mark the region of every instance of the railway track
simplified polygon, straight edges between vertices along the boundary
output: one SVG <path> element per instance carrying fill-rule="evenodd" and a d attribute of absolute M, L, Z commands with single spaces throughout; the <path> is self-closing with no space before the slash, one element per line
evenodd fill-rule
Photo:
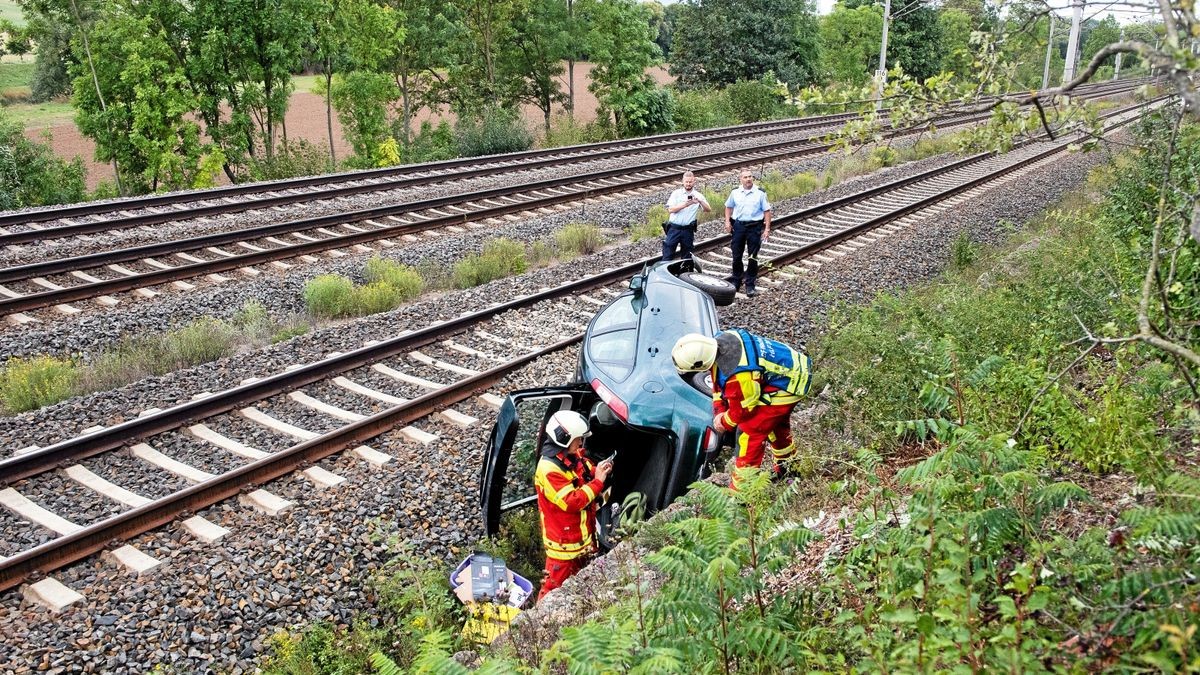
<path fill-rule="evenodd" d="M 843 113 L 686 132 L 681 132 L 631 139 L 481 157 L 457 159 L 252 184 L 234 185 L 197 192 L 147 196 L 100 203 L 81 204 L 0 215 L 0 247 L 190 219 L 388 190 L 393 190 L 553 166 L 559 166 L 719 142 L 832 127 L 858 117 L 861 113 Z M 1089 85 L 1081 90 L 1081 95 L 1095 96 L 1129 90 L 1144 80 L 1132 80 Z M 57 226 L 45 226 L 55 221 L 63 223 Z"/>
<path fill-rule="evenodd" d="M 17 325 L 39 321 L 27 312 L 46 309 L 51 316 L 80 314 L 83 310 L 69 303 L 91 299 L 104 308 L 122 304 L 116 294 L 131 292 L 137 297 L 152 297 L 162 292 L 164 284 L 186 291 L 195 287 L 191 280 L 199 278 L 218 283 L 230 280 L 226 273 L 257 277 L 261 264 L 286 271 L 299 261 L 318 262 L 317 253 L 339 258 L 347 250 L 361 254 L 396 245 L 420 240 L 418 235 L 440 230 L 461 234 L 468 227 L 481 228 L 522 213 L 549 212 L 566 204 L 584 204 L 604 196 L 653 188 L 674 179 L 681 162 L 669 158 L 632 169 L 620 168 L 542 180 L 516 188 L 504 187 L 394 205 L 278 223 L 184 239 L 44 261 L 0 269 L 0 313 Z M 831 144 L 801 139 L 693 156 L 688 166 L 699 175 L 726 172 L 748 164 L 765 164 L 826 152 Z M 949 119 L 939 126 L 943 129 L 972 124 L 989 115 L 978 114 Z M 1093 95 L 1106 96 L 1113 92 L 1106 87 Z"/>
<path fill-rule="evenodd" d="M 393 428 L 417 446 L 435 441 L 427 430 L 432 415 L 455 427 L 478 423 L 479 417 L 450 407 L 495 405 L 495 396 L 475 397 L 528 364 L 577 343 L 592 312 L 618 292 L 629 275 L 654 258 L 648 258 L 378 342 L 220 392 L 198 395 L 193 401 L 163 410 L 145 411 L 127 421 L 42 448 L 30 448 L 0 462 L 0 503 L 52 538 L 0 560 L 0 591 L 13 587 L 180 518 L 196 537 L 214 539 L 223 535 L 220 527 L 189 514 L 235 495 L 269 513 L 288 508 L 288 504 L 257 486 L 307 466 L 309 480 L 319 485 L 336 484 L 338 477 L 309 465 L 348 447 L 366 462 L 381 463 L 391 459 L 361 444 Z M 1028 146 L 1003 156 L 982 154 L 776 218 L 771 243 L 762 256 L 780 283 L 831 256 L 843 255 L 935 211 L 948 208 L 1009 177 L 1030 170 L 1062 153 L 1074 138 Z M 109 507 L 83 504 L 73 511 L 102 516 L 85 523 L 76 523 L 37 505 L 37 495 L 60 491 L 68 482 Z M 716 268 L 728 256 L 727 235 L 697 242 L 697 254 Z M 73 602 L 73 592 L 47 577 L 32 592 Z M 114 557 L 133 568 L 155 564 L 144 554 L 121 547 Z M 1112 129 L 1136 117 L 1139 107 L 1109 113 Z M 135 487 L 127 482 L 137 470 L 148 476 Z M 179 457 L 204 458 L 189 465 Z M 137 489 L 164 492 L 150 497 Z"/>

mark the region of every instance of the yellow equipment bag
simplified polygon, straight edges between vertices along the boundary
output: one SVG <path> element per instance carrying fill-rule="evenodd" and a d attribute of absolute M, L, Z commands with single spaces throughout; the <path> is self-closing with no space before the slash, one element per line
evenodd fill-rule
<path fill-rule="evenodd" d="M 465 604 L 469 615 L 461 634 L 466 638 L 480 644 L 489 644 L 501 635 L 508 631 L 512 621 L 521 611 L 517 608 L 506 605 L 501 605 L 488 602 L 471 602 Z"/>

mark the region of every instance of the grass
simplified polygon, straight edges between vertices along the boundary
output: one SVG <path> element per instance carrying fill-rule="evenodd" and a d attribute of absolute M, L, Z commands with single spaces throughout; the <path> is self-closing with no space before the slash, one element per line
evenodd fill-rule
<path fill-rule="evenodd" d="M 605 244 L 603 235 L 597 226 L 584 223 L 571 223 L 556 232 L 554 237 L 556 245 L 561 257 L 572 257 L 594 253 Z"/>
<path fill-rule="evenodd" d="M 15 0 L 0 0 L 0 19 L 8 20 L 18 27 L 22 27 L 26 24 L 25 19 L 18 4 Z"/>
<path fill-rule="evenodd" d="M 138 380 L 213 361 L 233 354 L 244 346 L 258 346 L 303 334 L 310 327 L 294 316 L 277 322 L 260 302 L 249 302 L 228 321 L 204 317 L 175 330 L 157 334 L 123 338 L 116 346 L 97 355 L 90 363 L 47 356 L 11 359 L 0 370 L 0 401 L 8 413 L 19 413 L 44 407 L 77 395 L 114 389 Z"/>
<path fill-rule="evenodd" d="M 71 104 L 67 102 L 52 101 L 38 104 L 26 103 L 18 103 L 4 106 L 5 111 L 14 119 L 19 121 L 28 129 L 44 129 L 50 127 L 66 125 L 72 125 L 75 112 Z"/>
<path fill-rule="evenodd" d="M 498 279 L 522 273 L 529 267 L 525 247 L 519 242 L 502 238 L 490 240 L 485 244 L 480 254 L 471 254 L 454 265 L 452 275 L 452 283 L 455 288 L 464 289 L 480 285 Z"/>

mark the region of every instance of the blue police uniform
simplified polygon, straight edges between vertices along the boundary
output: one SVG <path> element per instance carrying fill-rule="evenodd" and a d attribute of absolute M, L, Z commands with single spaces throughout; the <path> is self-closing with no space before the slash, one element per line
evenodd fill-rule
<path fill-rule="evenodd" d="M 758 255 L 761 245 L 765 213 L 773 210 L 764 191 L 756 185 L 747 190 L 739 186 L 731 192 L 725 204 L 726 208 L 731 208 L 732 242 L 732 273 L 728 280 L 740 289 L 744 278 L 747 292 L 754 292 L 758 268 Z M 749 261 L 743 271 L 743 255 L 748 249 Z"/>

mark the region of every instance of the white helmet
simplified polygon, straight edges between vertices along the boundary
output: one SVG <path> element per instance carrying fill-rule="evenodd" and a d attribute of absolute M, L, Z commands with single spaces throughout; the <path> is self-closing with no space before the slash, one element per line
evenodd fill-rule
<path fill-rule="evenodd" d="M 576 438 L 585 438 L 591 435 L 587 422 L 583 416 L 576 412 L 569 410 L 561 410 L 552 415 L 546 425 L 546 434 L 553 443 L 567 449 Z"/>
<path fill-rule="evenodd" d="M 696 372 L 708 370 L 712 367 L 717 355 L 717 341 L 712 337 L 696 333 L 692 333 L 682 336 L 675 344 L 671 353 L 676 369 L 681 373 Z"/>

